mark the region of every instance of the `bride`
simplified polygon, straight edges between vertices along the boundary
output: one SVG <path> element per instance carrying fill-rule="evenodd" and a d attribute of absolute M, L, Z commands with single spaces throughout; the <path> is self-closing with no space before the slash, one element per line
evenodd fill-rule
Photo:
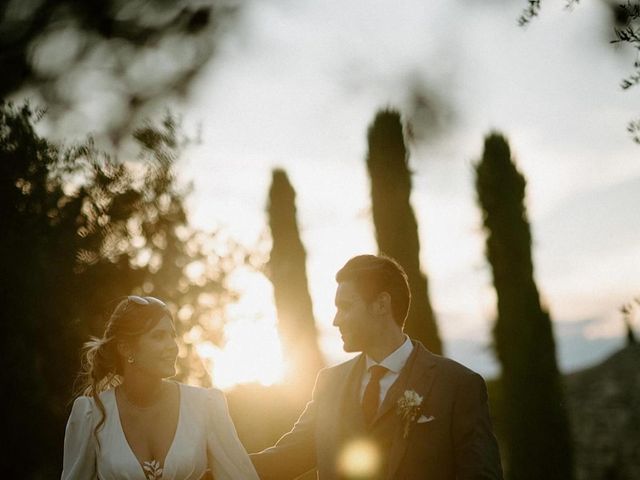
<path fill-rule="evenodd" d="M 141 480 L 195 480 L 213 477 L 217 480 L 259 479 L 249 458 L 239 440 L 229 414 L 223 393 L 216 389 L 205 389 L 181 384 L 167 379 L 175 375 L 175 363 L 178 353 L 172 317 L 164 303 L 153 297 L 129 296 L 116 307 L 107 324 L 103 337 L 86 343 L 83 359 L 84 396 L 76 398 L 66 427 L 62 479 Z"/>

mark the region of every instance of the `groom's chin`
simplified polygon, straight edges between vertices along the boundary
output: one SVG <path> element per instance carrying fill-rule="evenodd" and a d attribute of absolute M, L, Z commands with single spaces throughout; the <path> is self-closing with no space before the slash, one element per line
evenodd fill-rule
<path fill-rule="evenodd" d="M 360 351 L 362 351 L 355 345 L 344 342 L 343 343 L 343 350 L 348 353 Z"/>

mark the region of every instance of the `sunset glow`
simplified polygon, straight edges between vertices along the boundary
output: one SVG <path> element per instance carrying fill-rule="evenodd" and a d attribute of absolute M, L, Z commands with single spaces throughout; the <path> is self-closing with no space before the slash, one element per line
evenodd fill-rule
<path fill-rule="evenodd" d="M 282 381 L 285 369 L 280 342 L 277 331 L 277 322 L 271 285 L 267 279 L 261 274 L 242 269 L 232 275 L 231 286 L 241 292 L 240 301 L 228 307 L 229 322 L 224 327 L 225 343 L 221 348 L 209 342 L 203 342 L 197 345 L 198 353 L 208 366 L 211 373 L 214 386 L 225 390 L 242 383 L 257 383 L 266 386 Z"/>

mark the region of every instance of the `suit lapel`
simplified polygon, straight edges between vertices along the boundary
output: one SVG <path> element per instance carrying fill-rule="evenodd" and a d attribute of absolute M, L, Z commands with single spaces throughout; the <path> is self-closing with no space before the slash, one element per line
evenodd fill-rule
<path fill-rule="evenodd" d="M 366 367 L 365 355 L 362 355 L 357 363 L 351 370 L 346 382 L 346 387 L 342 396 L 341 401 L 342 414 L 341 423 L 348 417 L 353 429 L 359 430 L 365 427 L 365 421 L 361 403 L 360 394 L 362 380 Z"/>
<path fill-rule="evenodd" d="M 414 341 L 414 350 L 401 374 L 390 390 L 374 423 L 381 417 L 390 414 L 397 415 L 397 424 L 389 455 L 388 472 L 387 478 L 392 478 L 400 464 L 408 445 L 408 439 L 404 437 L 404 425 L 396 411 L 396 405 L 399 398 L 407 391 L 413 390 L 423 397 L 423 406 L 427 403 L 430 390 L 437 372 L 436 364 L 433 354 L 426 350 L 421 343 Z M 404 372 L 406 376 L 402 379 Z"/>

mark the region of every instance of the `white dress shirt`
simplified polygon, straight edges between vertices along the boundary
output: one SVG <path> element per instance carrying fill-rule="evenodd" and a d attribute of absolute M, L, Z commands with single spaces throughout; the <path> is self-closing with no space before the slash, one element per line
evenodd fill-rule
<path fill-rule="evenodd" d="M 402 369 L 405 365 L 412 352 L 414 347 L 409 337 L 405 335 L 405 342 L 397 349 L 385 358 L 379 364 L 366 355 L 366 370 L 363 376 L 361 384 L 359 397 L 361 402 L 363 398 L 366 387 L 371 377 L 370 368 L 376 365 L 380 365 L 388 369 L 384 376 L 380 379 L 380 395 L 378 405 L 381 405 L 390 387 L 398 378 Z"/>

